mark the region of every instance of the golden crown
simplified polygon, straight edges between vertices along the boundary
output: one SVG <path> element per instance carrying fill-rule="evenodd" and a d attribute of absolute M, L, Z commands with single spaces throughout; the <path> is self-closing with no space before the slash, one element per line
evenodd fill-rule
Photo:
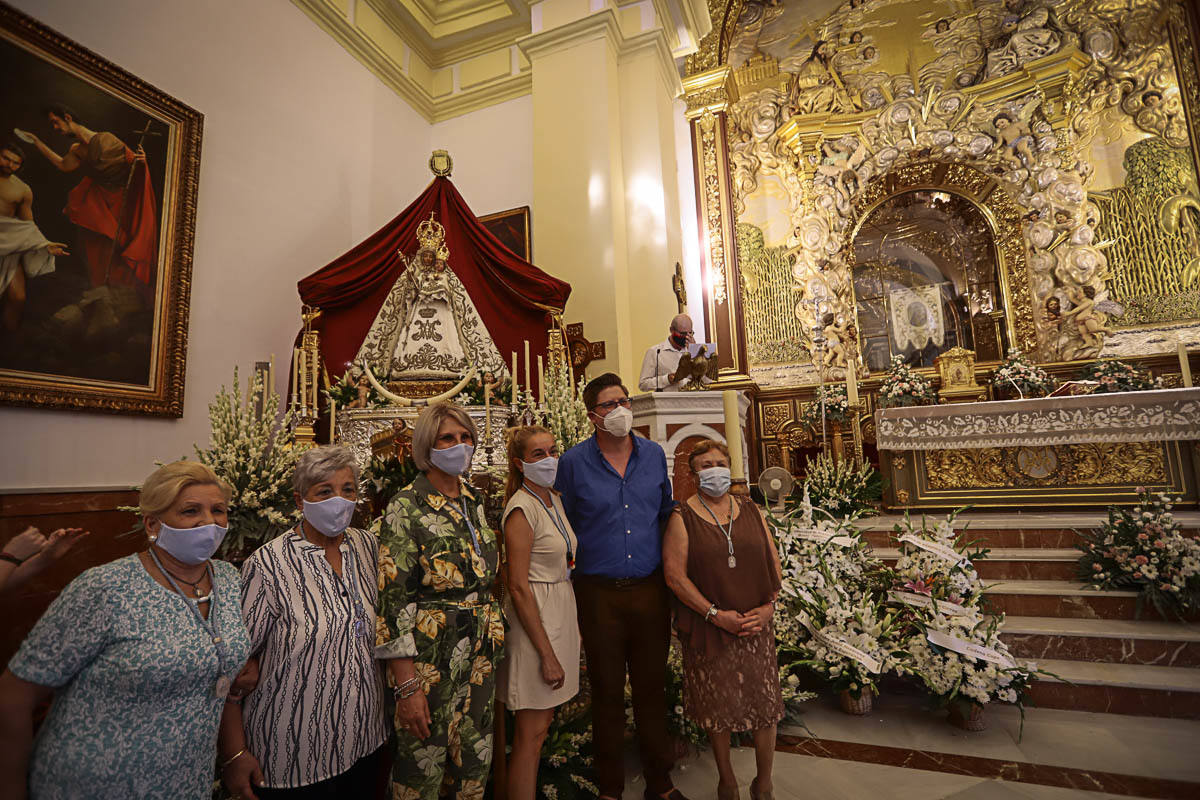
<path fill-rule="evenodd" d="M 444 240 L 445 234 L 443 226 L 435 220 L 435 212 L 431 211 L 430 218 L 421 222 L 417 227 L 417 237 L 420 249 L 428 248 L 435 251 L 444 250 Z"/>

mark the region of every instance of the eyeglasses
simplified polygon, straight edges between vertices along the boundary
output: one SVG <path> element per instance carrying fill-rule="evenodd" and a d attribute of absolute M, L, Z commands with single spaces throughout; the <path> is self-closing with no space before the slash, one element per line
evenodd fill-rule
<path fill-rule="evenodd" d="M 629 398 L 625 397 L 618 400 L 613 400 L 600 403 L 594 406 L 592 410 L 602 410 L 606 413 L 611 411 L 618 406 L 625 408 L 631 408 L 631 402 Z"/>

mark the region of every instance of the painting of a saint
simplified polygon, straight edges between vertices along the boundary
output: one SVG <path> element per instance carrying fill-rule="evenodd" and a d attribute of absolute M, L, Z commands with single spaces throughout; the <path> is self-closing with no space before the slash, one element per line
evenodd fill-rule
<path fill-rule="evenodd" d="M 12 9 L 0 9 L 0 401 L 31 405 L 77 407 L 174 415 L 181 407 L 184 343 L 173 320 L 186 309 L 190 269 L 192 212 L 196 173 L 198 167 L 200 115 Z"/>

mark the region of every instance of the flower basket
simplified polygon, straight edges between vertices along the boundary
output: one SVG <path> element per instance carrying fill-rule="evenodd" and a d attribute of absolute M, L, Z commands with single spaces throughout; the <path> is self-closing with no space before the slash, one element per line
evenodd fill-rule
<path fill-rule="evenodd" d="M 991 381 L 995 398 L 1002 400 L 1043 397 L 1053 391 L 1054 381 L 1044 370 L 1033 363 L 1018 350 L 1012 348 L 1004 362 L 994 373 Z"/>
<path fill-rule="evenodd" d="M 862 716 L 870 713 L 873 707 L 873 695 L 871 691 L 865 690 L 859 692 L 857 697 L 849 690 L 842 690 L 838 695 L 840 708 L 845 714 Z"/>
<path fill-rule="evenodd" d="M 949 705 L 948 716 L 948 722 L 956 727 L 966 731 L 977 732 L 986 730 L 987 724 L 984 713 L 984 705 L 974 702 L 954 702 Z"/>

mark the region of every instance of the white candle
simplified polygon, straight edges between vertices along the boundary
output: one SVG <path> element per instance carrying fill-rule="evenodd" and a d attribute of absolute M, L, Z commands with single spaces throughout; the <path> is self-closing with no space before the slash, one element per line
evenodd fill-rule
<path fill-rule="evenodd" d="M 307 389 L 307 373 L 306 352 L 301 348 L 299 352 L 299 392 L 301 413 L 307 415 L 308 394 Z"/>
<path fill-rule="evenodd" d="M 739 409 L 738 394 L 735 390 L 723 390 L 725 435 L 730 459 L 731 479 L 738 480 L 745 478 L 745 473 L 743 459 Z"/>
<path fill-rule="evenodd" d="M 859 399 L 856 372 L 856 366 L 853 358 L 847 358 L 846 374 L 847 394 L 848 402 L 852 409 L 858 404 Z"/>
<path fill-rule="evenodd" d="M 531 374 L 530 351 L 529 340 L 524 340 L 524 392 L 531 392 Z"/>
<path fill-rule="evenodd" d="M 490 416 L 491 394 L 491 385 L 485 382 L 484 387 L 485 428 L 485 446 L 491 443 L 491 421 Z"/>
<path fill-rule="evenodd" d="M 539 355 L 537 357 L 538 373 L 539 387 L 538 396 L 539 406 L 545 403 L 545 378 L 543 356 Z"/>
<path fill-rule="evenodd" d="M 298 402 L 299 372 L 299 350 L 294 348 L 293 351 L 291 401 L 292 410 L 295 411 Z"/>
<path fill-rule="evenodd" d="M 274 392 L 275 383 L 274 368 L 274 354 L 272 353 L 269 360 L 266 385 L 264 388 L 264 408 L 265 406 L 265 400 L 268 395 Z"/>
<path fill-rule="evenodd" d="M 517 369 L 518 361 L 517 352 L 513 350 L 512 355 L 511 384 L 511 405 L 515 408 L 517 404 Z"/>

